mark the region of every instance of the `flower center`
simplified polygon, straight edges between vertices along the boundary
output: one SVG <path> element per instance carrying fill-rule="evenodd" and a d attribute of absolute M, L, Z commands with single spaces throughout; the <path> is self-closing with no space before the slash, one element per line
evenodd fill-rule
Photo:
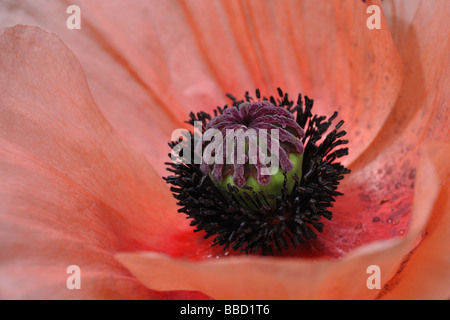
<path fill-rule="evenodd" d="M 223 144 L 218 144 L 215 153 L 216 157 L 213 164 L 202 163 L 200 167 L 204 174 L 209 174 L 214 183 L 223 191 L 228 191 L 231 187 L 241 196 L 240 204 L 249 207 L 256 207 L 251 201 L 245 200 L 245 194 L 262 192 L 267 195 L 275 197 L 281 195 L 285 183 L 289 194 L 293 189 L 296 181 L 301 180 L 302 170 L 302 163 L 304 147 L 301 140 L 304 136 L 304 131 L 295 120 L 293 114 L 282 107 L 278 107 L 268 101 L 247 102 L 225 109 L 223 113 L 212 119 L 206 126 L 206 131 L 216 130 Z M 257 196 L 259 201 L 266 202 L 272 208 L 277 205 L 273 199 Z M 208 147 L 211 143 L 206 142 L 203 147 Z"/>
<path fill-rule="evenodd" d="M 332 122 L 337 116 L 336 112 L 329 118 L 311 114 L 313 100 L 299 96 L 296 102 L 289 100 L 288 96 L 278 89 L 280 99 L 262 97 L 257 89 L 256 96 L 260 101 L 254 102 L 247 92 L 244 101 L 228 95 L 233 102 L 232 106 L 214 110 L 215 118 L 205 112 L 191 113 L 189 122 L 193 125 L 199 120 L 202 124 L 202 134 L 213 133 L 214 140 L 202 140 L 203 155 L 201 164 L 181 163 L 167 163 L 172 174 L 164 179 L 171 185 L 171 189 L 180 207 L 179 212 L 186 213 L 196 231 L 203 231 L 205 239 L 213 237 L 212 246 L 217 245 L 250 253 L 273 254 L 274 250 L 288 249 L 290 245 L 294 247 L 317 236 L 316 232 L 322 232 L 324 224 L 319 222 L 322 218 L 331 219 L 333 214 L 329 210 L 339 193 L 336 189 L 345 175 L 351 172 L 336 160 L 348 154 L 348 149 L 339 147 L 349 142 L 339 139 L 347 133 L 340 129 L 344 121 L 338 122 L 334 129 L 330 130 Z M 169 146 L 174 147 L 178 142 L 170 142 Z M 192 136 L 191 145 L 196 141 Z"/>
<path fill-rule="evenodd" d="M 294 115 L 286 109 L 274 105 L 268 101 L 261 101 L 256 103 L 247 102 L 225 109 L 223 113 L 212 119 L 206 126 L 207 131 L 215 130 L 220 136 L 222 143 L 216 144 L 214 164 L 203 161 L 201 168 L 204 174 L 210 174 L 211 178 L 220 185 L 230 184 L 239 188 L 254 187 L 259 191 L 261 186 L 266 186 L 265 191 L 273 190 L 275 194 L 279 194 L 280 186 L 279 180 L 283 178 L 283 174 L 290 173 L 289 181 L 292 185 L 292 175 L 296 174 L 299 180 L 301 176 L 301 160 L 304 148 L 301 140 L 305 135 L 303 130 L 295 120 Z M 207 148 L 210 143 L 206 142 L 202 147 Z"/>

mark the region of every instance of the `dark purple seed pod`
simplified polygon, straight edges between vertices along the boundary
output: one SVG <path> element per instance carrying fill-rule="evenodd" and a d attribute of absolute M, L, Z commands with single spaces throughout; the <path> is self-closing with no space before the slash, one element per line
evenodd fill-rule
<path fill-rule="evenodd" d="M 289 157 L 291 151 L 302 155 L 304 149 L 302 141 L 305 135 L 303 130 L 295 120 L 294 115 L 286 109 L 274 105 L 268 101 L 260 101 L 256 102 L 244 102 L 226 109 L 222 113 L 211 120 L 206 126 L 206 130 L 216 130 L 221 132 L 224 143 L 221 162 L 216 158 L 214 164 L 202 163 L 201 169 L 204 174 L 211 174 L 212 180 L 219 181 L 226 177 L 226 173 L 232 175 L 234 184 L 241 188 L 245 186 L 248 176 L 254 174 L 254 178 L 262 185 L 268 185 L 271 180 L 271 174 L 263 174 L 262 169 L 269 169 L 265 161 L 268 153 L 276 157 L 281 171 L 290 172 L 293 168 L 293 164 Z M 239 161 L 237 149 L 239 138 L 243 139 L 247 146 L 256 141 L 253 157 L 247 153 L 243 156 L 244 161 Z M 234 147 L 232 151 L 228 149 L 225 142 L 230 142 Z M 226 161 L 231 152 L 233 155 L 231 161 Z M 276 149 L 275 155 L 272 151 L 272 145 Z M 276 138 L 271 134 L 276 133 Z M 263 146 L 266 150 L 262 153 Z M 252 158 L 252 164 L 249 163 Z"/>

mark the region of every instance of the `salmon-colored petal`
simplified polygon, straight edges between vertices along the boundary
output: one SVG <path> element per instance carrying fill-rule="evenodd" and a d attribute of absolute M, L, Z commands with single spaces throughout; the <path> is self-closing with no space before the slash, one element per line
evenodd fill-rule
<path fill-rule="evenodd" d="M 163 287 L 167 277 L 155 279 L 143 270 L 151 265 L 181 272 L 185 276 L 189 275 L 188 279 L 171 279 L 174 287 L 197 288 L 215 297 L 292 297 L 298 298 L 327 297 L 389 297 L 395 278 L 387 284 L 384 292 L 370 291 L 364 286 L 368 275 L 364 273 L 368 265 L 375 264 L 381 267 L 384 284 L 396 273 L 403 259 L 417 243 L 431 210 L 438 208 L 445 188 L 439 185 L 439 181 L 444 179 L 435 163 L 429 167 L 424 159 L 418 169 L 418 156 L 421 146 L 428 141 L 449 141 L 447 102 L 448 98 L 448 65 L 438 64 L 446 59 L 446 54 L 449 50 L 449 43 L 445 33 L 440 32 L 443 26 L 448 26 L 445 10 L 440 5 L 430 8 L 422 1 L 420 13 L 412 19 L 402 52 L 405 63 L 405 81 L 400 95 L 389 118 L 369 148 L 351 166 L 353 173 L 344 180 L 341 190 L 346 194 L 335 204 L 333 221 L 325 221 L 324 233 L 301 250 L 312 253 L 312 257 L 319 255 L 342 257 L 337 261 L 319 261 L 320 266 L 305 261 L 291 260 L 263 260 L 252 258 L 244 261 L 240 258 L 222 259 L 217 262 L 186 262 L 152 254 L 132 255 L 120 255 L 119 259 L 123 262 L 150 287 Z M 435 255 L 437 250 L 431 250 L 429 261 L 443 261 Z M 434 159 L 430 150 L 424 150 L 424 157 Z M 445 268 L 445 264 L 436 266 L 440 276 Z M 441 297 L 445 297 L 445 290 L 435 290 Z M 369 242 L 373 243 L 354 251 L 358 247 Z M 248 289 L 242 288 L 239 283 L 248 284 Z M 387 239 L 383 243 L 373 242 L 378 239 Z M 283 265 L 288 261 L 292 261 L 292 267 Z M 237 296 L 238 287 L 244 292 Z M 411 218 L 414 203 L 415 216 Z M 332 280 L 343 279 L 336 284 Z M 298 293 L 299 288 L 308 288 Z M 307 267 L 298 267 L 304 263 Z"/>
<path fill-rule="evenodd" d="M 145 252 L 141 253 L 121 253 L 116 256 L 141 282 L 150 288 L 161 290 L 178 289 L 199 290 L 215 298 L 222 299 L 365 299 L 379 297 L 381 290 L 367 288 L 367 282 L 373 271 L 367 269 L 374 265 L 380 267 L 381 287 L 394 275 L 409 252 L 414 258 L 415 252 L 410 253 L 419 241 L 430 214 L 433 219 L 441 210 L 438 206 L 443 194 L 448 188 L 449 167 L 441 168 L 442 159 L 448 158 L 450 149 L 444 145 L 439 145 L 440 152 L 436 153 L 434 148 L 424 148 L 422 161 L 418 169 L 415 196 L 414 215 L 409 234 L 406 238 L 381 241 L 363 246 L 341 259 L 337 260 L 321 259 L 314 261 L 289 258 L 247 257 L 232 257 L 215 261 L 193 262 L 180 259 L 173 259 L 161 254 Z M 442 252 L 434 250 L 430 255 L 433 261 L 443 260 L 439 256 Z M 442 226 L 441 233 L 446 231 L 449 226 Z M 438 270 L 445 275 L 442 265 Z M 445 187 L 439 182 L 447 181 Z M 423 296 L 419 294 L 415 297 Z"/>
<path fill-rule="evenodd" d="M 0 5 L 0 26 L 13 26 L 17 24 L 38 26 L 61 37 L 80 61 L 86 73 L 90 88 L 101 111 L 118 132 L 144 153 L 161 176 L 165 171 L 164 161 L 166 161 L 169 150 L 167 143 L 173 130 L 183 126 L 182 121 L 177 121 L 175 115 L 180 102 L 174 103 L 174 95 L 163 88 L 151 86 L 149 80 L 159 77 L 158 85 L 169 86 L 172 80 L 168 79 L 163 55 L 149 25 L 151 21 L 145 12 L 150 10 L 121 2 L 124 7 L 115 9 L 114 1 L 76 1 L 69 3 L 81 6 L 81 30 L 70 30 L 65 26 L 70 14 L 65 13 L 69 4 L 64 1 L 29 0 L 19 1 L 4 0 Z M 122 32 L 117 35 L 111 36 L 119 28 Z M 179 114 L 183 121 L 187 114 Z M 132 56 L 126 55 L 133 52 Z"/>
<path fill-rule="evenodd" d="M 419 13 L 418 9 L 423 2 L 433 3 L 437 1 L 433 0 L 429 1 L 415 0 L 404 1 L 392 0 L 386 0 L 382 2 L 382 7 L 393 39 L 397 47 L 401 46 L 403 42 L 407 41 L 407 34 L 413 20 L 415 16 Z"/>
<path fill-rule="evenodd" d="M 447 75 L 450 74 L 450 65 L 441 62 L 447 60 L 450 44 L 447 34 L 441 30 L 450 28 L 450 23 L 447 16 L 450 6 L 449 2 L 435 3 L 423 1 L 416 5 L 417 10 L 405 20 L 408 25 L 403 38 L 398 38 L 400 51 L 404 62 L 404 80 L 401 92 L 388 119 L 375 139 L 364 153 L 350 166 L 352 172 L 342 183 L 339 190 L 345 194 L 338 199 L 333 210 L 333 221 L 325 221 L 324 232 L 315 240 L 295 253 L 304 256 L 325 256 L 340 257 L 361 245 L 382 239 L 405 236 L 410 226 L 419 151 L 422 144 L 428 141 L 450 141 L 450 136 L 448 116 L 450 112 L 448 104 L 450 88 L 450 82 Z M 396 22 L 402 21 L 400 16 Z"/>
<path fill-rule="evenodd" d="M 310 85 L 307 91 L 312 90 L 316 99 L 315 111 L 332 113 L 330 107 L 347 99 L 342 118 L 349 121 L 350 154 L 354 156 L 343 160 L 348 162 L 356 158 L 378 132 L 394 104 L 401 80 L 399 58 L 384 20 L 382 30 L 369 30 L 366 26 L 365 6 L 362 2 L 326 3 L 301 1 L 272 3 L 268 1 L 264 7 L 251 2 L 202 3 L 186 1 L 184 7 L 197 34 L 202 48 L 212 47 L 220 49 L 208 55 L 209 50 L 204 50 L 207 59 L 218 75 L 224 72 L 225 66 L 219 62 L 230 58 L 233 45 L 238 44 L 244 64 L 259 79 L 269 79 L 269 85 L 263 81 L 262 89 L 279 86 L 290 88 Z M 323 256 L 340 257 L 364 243 L 405 235 L 408 226 L 412 201 L 413 165 L 409 166 L 407 171 L 393 170 L 402 163 L 393 163 L 387 174 L 397 173 L 387 182 L 382 175 L 367 171 L 354 173 L 344 180 L 342 187 L 345 197 L 339 199 L 334 209 L 335 214 L 332 221 L 326 221 L 325 231 L 317 238 L 289 255 L 318 257 Z M 291 78 L 292 70 L 296 70 L 294 61 L 315 65 L 310 69 L 301 68 Z M 208 252 L 202 257 L 221 255 L 218 250 Z M 240 76 L 232 83 L 239 87 L 245 76 Z M 391 193 L 397 184 L 396 197 L 387 198 L 386 194 Z M 298 28 L 289 28 L 289 22 L 299 24 Z M 245 69 L 240 67 L 234 74 L 242 74 Z M 178 253 L 168 252 L 173 256 L 184 255 L 184 251 Z M 222 49 L 222 39 L 226 39 L 226 46 Z M 224 88 L 229 84 L 221 77 Z M 227 20 L 220 17 L 225 12 Z M 293 46 L 288 50 L 287 42 Z M 274 47 L 283 49 L 273 51 Z M 297 75 L 306 75 L 302 79 Z M 382 95 L 377 90 L 383 90 Z M 211 14 L 205 15 L 206 10 Z"/>
<path fill-rule="evenodd" d="M 425 70 L 425 76 L 420 76 L 428 80 L 428 85 L 421 90 L 420 101 L 424 100 L 430 107 L 422 113 L 430 116 L 424 118 L 428 126 L 422 136 L 424 140 L 438 140 L 449 141 L 450 135 L 448 128 L 448 92 L 450 85 L 447 74 L 450 72 L 448 64 L 442 64 L 447 58 L 450 47 L 448 39 L 442 31 L 450 27 L 447 17 L 450 9 L 449 3 L 442 1 L 417 1 L 416 5 L 409 3 L 407 7 L 398 2 L 387 3 L 386 9 L 390 10 L 390 26 L 394 39 L 408 62 L 409 52 L 413 46 L 424 48 L 424 56 L 431 55 L 433 59 L 423 59 L 426 63 L 418 70 Z M 433 217 L 424 233 L 424 238 L 420 247 L 414 250 L 414 254 L 405 261 L 398 275 L 391 280 L 383 298 L 388 299 L 409 299 L 413 298 L 428 299 L 448 298 L 450 294 L 449 289 L 450 269 L 449 254 L 447 246 L 449 233 L 449 186 L 448 180 L 442 179 L 443 190 L 437 202 Z M 435 160 L 441 168 L 448 168 L 448 158 L 438 145 L 431 152 L 444 156 Z M 431 35 L 434 43 L 439 43 L 442 50 L 433 49 L 426 45 L 430 40 Z M 411 64 L 409 70 L 417 69 L 417 64 Z M 409 38 L 405 38 L 406 33 L 413 36 Z M 434 72 L 434 78 L 428 71 Z M 440 53 L 442 57 L 436 56 L 436 53 Z"/>
<path fill-rule="evenodd" d="M 226 103 L 225 93 L 240 95 L 259 86 L 264 94 L 273 94 L 278 86 L 295 95 L 300 92 L 316 99 L 316 111 L 330 115 L 337 108 L 346 121 L 351 143 L 351 153 L 346 161 L 350 162 L 360 154 L 374 138 L 385 121 L 397 96 L 401 80 L 401 64 L 383 16 L 381 30 L 370 30 L 366 27 L 367 5 L 361 1 L 241 1 L 133 1 L 133 5 L 120 1 L 72 1 L 82 9 L 82 30 L 69 32 L 59 17 L 64 14 L 66 2 L 26 1 L 3 20 L 6 24 L 21 23 L 37 24 L 60 35 L 74 51 L 87 71 L 89 81 L 101 109 L 116 128 L 145 152 L 159 172 L 163 174 L 164 141 L 169 139 L 171 131 L 180 126 L 190 110 L 208 110 Z M 6 5 L 7 11 L 18 6 Z M 153 152 L 155 145 L 160 152 Z"/>
<path fill-rule="evenodd" d="M 168 23 L 171 29 L 159 36 L 164 47 L 172 46 L 165 51 L 172 61 L 193 59 L 189 69 L 176 69 L 173 77 L 180 88 L 177 93 L 200 92 L 211 101 L 210 108 L 215 106 L 226 91 L 236 94 L 259 86 L 265 94 L 272 94 L 279 85 L 295 95 L 299 90 L 317 99 L 316 110 L 330 113 L 336 107 L 343 112 L 343 117 L 349 123 L 351 140 L 354 145 L 351 157 L 355 157 L 374 136 L 386 118 L 397 95 L 400 83 L 400 63 L 386 25 L 381 31 L 372 31 L 365 28 L 367 16 L 364 4 L 335 2 L 334 4 L 302 1 L 290 2 L 241 2 L 180 1 L 179 4 L 154 4 L 150 11 L 158 13 L 152 21 L 158 29 L 164 30 Z M 213 90 L 212 85 L 205 85 L 201 79 L 205 74 L 214 82 L 220 85 L 222 91 Z M 191 109 L 200 110 L 209 106 L 200 99 L 203 104 L 186 103 Z M 197 59 L 205 60 L 211 72 L 207 73 L 204 66 L 195 67 Z M 186 56 L 185 42 L 191 50 L 199 49 Z M 193 72 L 199 72 L 198 79 L 191 80 Z M 189 97 L 183 96 L 183 101 L 189 101 Z M 364 64 L 364 68 L 354 67 Z M 382 95 L 376 92 L 382 89 Z M 188 89 L 195 86 L 196 90 Z M 356 29 L 360 31 L 354 35 Z"/>
<path fill-rule="evenodd" d="M 80 65 L 75 57 L 57 37 L 36 28 L 18 26 L 0 31 L 0 150 L 0 226 L 1 247 L 0 252 L 0 296 L 7 298 L 87 298 L 131 298 L 159 296 L 145 289 L 112 258 L 116 251 L 147 249 L 157 247 L 165 231 L 184 228 L 186 221 L 176 214 L 176 206 L 166 186 L 144 157 L 124 143 L 100 112 L 91 96 Z M 67 277 L 66 268 L 74 264 L 81 268 L 82 290 L 68 290 L 66 286 Z"/>
<path fill-rule="evenodd" d="M 32 4 L 33 22 L 43 24 L 49 29 L 57 31 L 74 49 L 88 71 L 88 77 L 95 95 L 99 97 L 100 106 L 115 127 L 144 151 L 160 174 L 164 172 L 163 160 L 167 158 L 165 141 L 169 140 L 169 131 L 176 127 L 174 121 L 168 121 L 155 110 L 174 110 L 179 119 L 183 119 L 190 109 L 198 110 L 210 108 L 224 102 L 224 92 L 238 93 L 260 86 L 265 93 L 272 93 L 276 86 L 281 86 L 293 94 L 300 90 L 316 99 L 315 111 L 330 115 L 335 106 L 343 112 L 342 118 L 348 122 L 351 156 L 343 161 L 350 161 L 358 156 L 376 134 L 388 114 L 395 99 L 401 78 L 398 57 L 384 19 L 381 30 L 366 29 L 366 5 L 361 1 L 349 2 L 288 1 L 280 2 L 222 2 L 200 1 L 160 2 L 136 1 L 131 6 L 120 1 L 77 2 L 82 10 L 83 25 L 81 30 L 71 31 L 50 19 L 39 19 L 50 11 L 55 13 L 63 11 L 65 4 L 53 7 L 49 2 L 34 4 L 25 1 L 27 7 Z M 405 224 L 393 224 L 395 230 L 388 230 L 383 223 L 389 220 L 391 206 L 385 205 L 380 216 L 359 213 L 372 212 L 379 209 L 379 204 L 386 199 L 376 194 L 371 202 L 365 201 L 370 191 L 356 189 L 364 186 L 367 175 L 342 185 L 347 197 L 336 205 L 336 217 L 319 240 L 293 254 L 340 256 L 361 244 L 380 238 L 389 238 L 405 229 Z M 168 234 L 169 244 L 160 249 L 175 256 L 204 257 L 219 254 L 219 249 L 210 249 L 207 241 L 187 230 L 181 234 L 175 231 Z M 170 108 L 156 107 L 150 111 L 134 109 L 141 97 L 134 91 L 136 78 L 145 90 L 161 93 Z M 384 220 L 376 226 L 366 233 L 368 222 L 377 217 Z M 410 209 L 411 189 L 406 194 L 409 206 L 403 206 L 404 211 Z M 29 18 L 13 14 L 10 22 Z M 344 204 L 357 202 L 356 211 Z M 120 90 L 129 91 L 132 97 L 123 96 Z M 196 245 L 197 250 L 186 250 L 190 244 Z M 355 237 L 343 237 L 344 232 Z M 131 121 L 124 125 L 122 118 Z M 404 201 L 403 192 L 398 202 Z M 127 107 L 127 115 L 122 116 L 124 111 Z"/>
<path fill-rule="evenodd" d="M 383 16 L 382 30 L 369 30 L 366 26 L 366 4 L 359 1 L 226 1 L 219 2 L 203 1 L 181 1 L 189 26 L 195 34 L 197 43 L 222 89 L 236 94 L 259 86 L 264 94 L 273 94 L 278 86 L 293 95 L 301 92 L 315 99 L 315 112 L 331 115 L 335 109 L 341 112 L 341 118 L 346 120 L 350 143 L 350 156 L 345 161 L 351 162 L 363 151 L 375 136 L 387 117 L 399 91 L 401 80 L 401 63 Z M 180 23 L 174 27 L 185 28 Z"/>
<path fill-rule="evenodd" d="M 435 144 L 429 147 L 427 154 L 432 156 L 424 157 L 422 165 L 430 168 L 434 167 L 438 170 L 437 174 L 439 178 L 440 192 L 433 209 L 433 213 L 427 226 L 423 233 L 423 238 L 421 243 L 407 258 L 402 264 L 395 277 L 386 285 L 382 295 L 382 299 L 448 299 L 450 296 L 450 249 L 448 245 L 450 242 L 450 200 L 448 196 L 450 193 L 450 165 L 448 160 L 450 155 L 450 145 Z"/>
<path fill-rule="evenodd" d="M 37 299 L 120 298 L 149 298 L 153 295 L 141 286 L 137 280 L 112 259 L 112 253 L 124 247 L 130 248 L 120 231 L 123 222 L 117 213 L 74 181 L 15 145 L 11 145 L 2 138 L 0 150 L 0 170 L 2 177 L 0 184 L 1 193 L 0 234 L 2 245 L 0 252 L 0 296 L 5 299 Z M 67 270 L 73 264 L 81 269 L 81 290 L 69 290 L 65 284 L 73 270 L 68 275 Z"/>
<path fill-rule="evenodd" d="M 447 58 L 450 47 L 450 42 L 446 34 L 441 32 L 442 28 L 446 29 L 450 28 L 450 24 L 447 17 L 450 5 L 446 2 L 441 5 L 429 6 L 429 2 L 423 1 L 410 23 L 406 37 L 399 48 L 405 65 L 405 78 L 401 93 L 389 117 L 378 136 L 360 158 L 351 165 L 352 173 L 344 181 L 341 189 L 345 195 L 336 203 L 334 219 L 328 223 L 323 233 L 330 236 L 330 241 L 337 244 L 337 249 L 347 251 L 356 245 L 376 240 L 406 235 L 409 226 L 414 195 L 413 190 L 417 170 L 418 156 L 421 145 L 428 141 L 449 141 L 448 119 L 449 109 L 448 105 L 450 82 L 447 76 L 450 72 L 449 64 L 442 64 Z M 349 233 L 354 236 L 349 238 L 345 236 Z"/>

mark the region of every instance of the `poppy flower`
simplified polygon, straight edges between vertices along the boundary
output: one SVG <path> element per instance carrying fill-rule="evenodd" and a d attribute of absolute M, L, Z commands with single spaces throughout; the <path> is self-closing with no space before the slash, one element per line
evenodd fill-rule
<path fill-rule="evenodd" d="M 450 5 L 447 1 L 383 2 L 380 30 L 366 27 L 368 3 L 361 1 L 297 1 L 134 1 L 131 5 L 121 1 L 74 1 L 81 9 L 81 30 L 70 30 L 66 28 L 67 4 L 62 1 L 3 1 L 0 5 L 0 129 L 0 242 L 0 295 L 5 298 L 118 298 L 333 299 L 361 299 L 446 298 L 450 296 L 449 228 L 450 224 L 448 120 L 449 64 L 448 17 Z M 336 109 L 346 125 L 350 154 L 342 162 L 352 170 L 338 189 L 344 194 L 334 203 L 333 216 L 319 236 L 283 256 L 241 255 L 213 246 L 192 228 L 178 208 L 164 177 L 171 131 L 184 127 L 190 111 L 209 111 L 227 103 L 226 93 L 238 95 L 258 87 L 265 96 L 273 95 L 279 86 L 292 95 L 302 92 L 315 99 L 315 113 L 331 116 Z M 69 265 L 80 266 L 81 289 L 70 290 L 66 287 Z M 381 289 L 368 288 L 370 266 L 379 267 Z"/>

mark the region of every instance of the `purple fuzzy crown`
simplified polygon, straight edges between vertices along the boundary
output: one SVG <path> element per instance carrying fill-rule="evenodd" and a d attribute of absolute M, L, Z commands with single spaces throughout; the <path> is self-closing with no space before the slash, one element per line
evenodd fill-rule
<path fill-rule="evenodd" d="M 267 130 L 267 148 L 271 151 L 271 144 L 278 144 L 278 151 L 279 163 L 282 170 L 288 172 L 293 169 L 293 165 L 289 157 L 289 153 L 293 152 L 303 154 L 304 150 L 302 140 L 305 136 L 303 129 L 299 126 L 291 112 L 281 107 L 278 107 L 267 101 L 254 102 L 256 103 L 245 102 L 236 107 L 230 107 L 224 110 L 223 113 L 212 119 L 206 126 L 206 130 L 213 129 L 219 130 L 224 138 L 228 130 L 237 130 L 241 129 L 245 132 L 252 128 L 258 136 L 261 129 Z M 236 162 L 237 152 L 234 153 L 235 161 L 231 164 L 226 164 L 225 158 L 227 157 L 225 146 L 224 148 L 222 164 L 216 163 L 209 165 L 203 162 L 200 167 L 203 173 L 208 174 L 212 168 L 211 175 L 212 179 L 216 181 L 220 181 L 229 174 L 232 174 L 234 184 L 239 187 L 244 187 L 246 183 L 246 179 L 249 175 L 253 175 L 261 185 L 267 185 L 270 181 L 270 175 L 266 175 L 262 174 L 261 169 L 267 166 L 261 162 L 262 158 L 259 155 L 255 164 L 244 164 Z M 274 129 L 278 129 L 279 141 L 276 141 L 269 133 Z M 245 156 L 246 162 L 249 158 Z"/>

